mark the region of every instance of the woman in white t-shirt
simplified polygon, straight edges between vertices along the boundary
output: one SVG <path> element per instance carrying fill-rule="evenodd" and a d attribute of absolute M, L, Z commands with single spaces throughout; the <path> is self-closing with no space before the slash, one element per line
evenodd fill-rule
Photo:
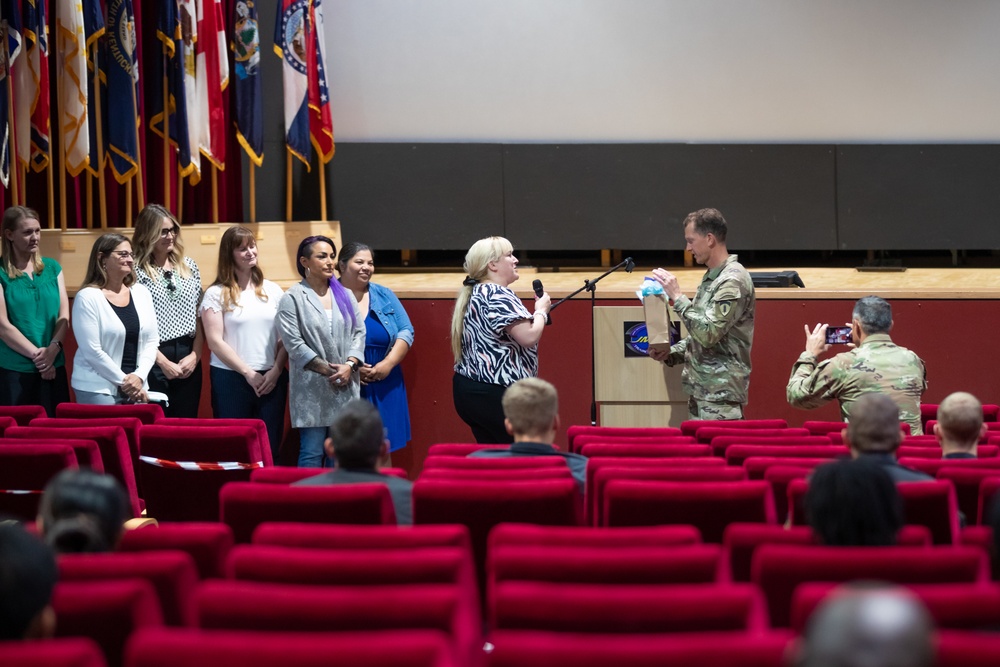
<path fill-rule="evenodd" d="M 210 371 L 213 413 L 216 418 L 258 418 L 265 422 L 275 462 L 282 441 L 288 385 L 287 355 L 274 324 L 278 303 L 283 293 L 278 285 L 265 279 L 257 263 L 257 246 L 252 230 L 237 226 L 227 230 L 221 239 L 216 280 L 205 292 L 201 307 L 201 316 L 206 339 L 211 352 Z"/>

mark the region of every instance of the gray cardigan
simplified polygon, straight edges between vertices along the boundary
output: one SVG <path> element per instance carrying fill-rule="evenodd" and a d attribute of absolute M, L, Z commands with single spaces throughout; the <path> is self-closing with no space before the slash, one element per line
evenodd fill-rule
<path fill-rule="evenodd" d="M 363 361 L 366 335 L 364 320 L 353 294 L 348 293 L 355 312 L 357 323 L 353 328 L 343 317 L 334 298 L 332 324 L 317 295 L 304 280 L 285 291 L 278 305 L 276 323 L 289 356 L 291 421 L 293 427 L 328 427 L 341 407 L 351 400 L 360 397 L 360 383 L 357 373 L 352 375 L 350 386 L 345 389 L 337 389 L 330 385 L 327 377 L 305 369 L 306 364 L 318 356 L 330 363 L 344 364 L 349 356 Z"/>

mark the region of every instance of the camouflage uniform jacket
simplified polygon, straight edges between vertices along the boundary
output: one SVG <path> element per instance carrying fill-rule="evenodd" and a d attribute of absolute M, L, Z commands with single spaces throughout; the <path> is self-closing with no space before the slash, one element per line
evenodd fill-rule
<path fill-rule="evenodd" d="M 843 419 L 849 421 L 852 404 L 863 395 L 869 393 L 885 393 L 899 406 L 901 422 L 910 423 L 911 435 L 921 435 L 920 400 L 926 386 L 925 363 L 912 351 L 894 344 L 888 334 L 874 334 L 867 337 L 861 345 L 817 364 L 816 357 L 805 351 L 794 364 L 786 389 L 787 400 L 792 406 L 805 409 L 817 407 L 833 399 L 839 400 Z"/>
<path fill-rule="evenodd" d="M 734 255 L 729 255 L 723 264 L 706 272 L 692 302 L 685 294 L 674 301 L 673 308 L 685 325 L 688 336 L 672 346 L 666 362 L 670 366 L 683 362 L 682 383 L 685 390 L 690 396 L 700 401 L 743 405 L 747 403 L 751 360 L 750 355 L 754 329 L 755 293 L 751 277 Z"/>

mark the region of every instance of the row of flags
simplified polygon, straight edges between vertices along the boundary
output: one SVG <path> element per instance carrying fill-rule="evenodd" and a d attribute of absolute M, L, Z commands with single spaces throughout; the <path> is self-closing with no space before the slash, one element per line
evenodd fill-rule
<path fill-rule="evenodd" d="M 140 66 L 133 0 L 89 0 L 0 0 L 0 117 L 0 180 L 7 188 L 12 164 L 39 172 L 49 166 L 52 131 L 59 133 L 64 169 L 73 177 L 87 170 L 96 175 L 106 162 L 119 183 L 126 183 L 140 171 L 138 131 L 141 126 Z M 222 94 L 232 79 L 237 140 L 257 167 L 263 161 L 261 43 L 256 0 L 233 0 L 228 32 L 222 0 L 157 0 L 157 35 L 163 55 L 158 71 L 144 73 L 151 109 L 149 128 L 163 138 L 165 133 L 176 152 L 180 174 L 197 183 L 206 162 L 224 170 L 227 123 Z M 330 95 L 326 80 L 322 0 L 278 0 L 274 49 L 283 62 L 285 128 L 288 151 L 309 166 L 313 146 L 324 165 L 333 156 L 334 148 Z M 57 100 L 49 100 L 50 74 L 57 76 Z M 54 35 L 49 36 L 49 10 L 55 11 Z M 229 71 L 229 50 L 233 52 L 234 72 Z"/>

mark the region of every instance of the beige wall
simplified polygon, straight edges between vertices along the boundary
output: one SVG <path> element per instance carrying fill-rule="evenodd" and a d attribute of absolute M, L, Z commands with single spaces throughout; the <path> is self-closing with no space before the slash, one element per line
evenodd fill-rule
<path fill-rule="evenodd" d="M 295 253 L 301 240 L 309 235 L 325 235 L 334 240 L 339 251 L 341 245 L 340 224 L 336 221 L 314 221 L 310 222 L 264 222 L 244 225 L 255 232 L 259 248 L 258 260 L 266 278 L 285 288 L 301 280 L 295 268 Z M 83 280 L 89 255 L 94 242 L 101 234 L 114 231 L 131 238 L 132 229 L 83 230 L 46 230 L 42 232 L 41 251 L 43 256 L 55 258 L 63 267 L 68 292 L 72 296 L 79 288 Z M 204 287 L 215 281 L 218 253 L 218 245 L 222 235 L 233 223 L 182 225 L 182 232 L 186 253 L 198 263 Z"/>

